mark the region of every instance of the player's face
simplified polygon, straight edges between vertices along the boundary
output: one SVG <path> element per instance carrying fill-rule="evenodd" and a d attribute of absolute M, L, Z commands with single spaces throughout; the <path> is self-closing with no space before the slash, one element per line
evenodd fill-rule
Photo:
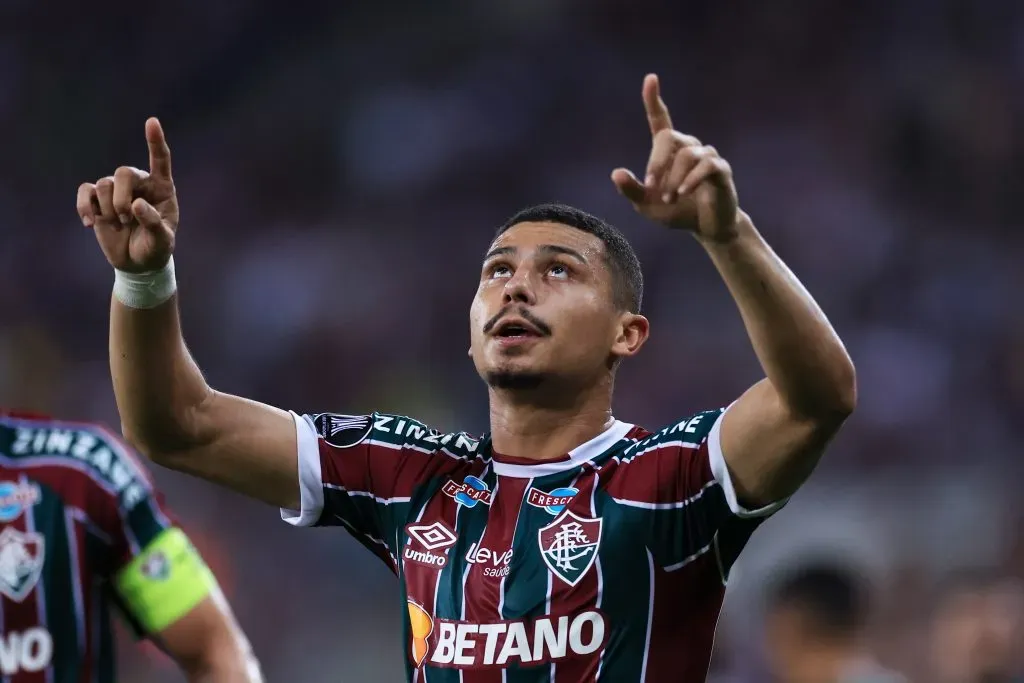
<path fill-rule="evenodd" d="M 813 624 L 801 610 L 791 607 L 778 607 L 770 614 L 766 626 L 766 653 L 770 670 L 774 679 L 780 683 L 818 683 L 831 679 L 824 673 L 830 670 L 831 659 L 827 653 L 827 649 L 821 647 Z"/>
<path fill-rule="evenodd" d="M 479 374 L 492 386 L 500 388 L 531 388 L 552 377 L 571 378 L 585 382 L 608 372 L 614 359 L 636 353 L 647 337 L 647 321 L 641 316 L 618 310 L 614 302 L 611 273 L 605 259 L 604 246 L 599 238 L 574 228 L 552 223 L 521 223 L 496 238 L 483 262 L 478 289 L 470 310 L 471 354 Z"/>

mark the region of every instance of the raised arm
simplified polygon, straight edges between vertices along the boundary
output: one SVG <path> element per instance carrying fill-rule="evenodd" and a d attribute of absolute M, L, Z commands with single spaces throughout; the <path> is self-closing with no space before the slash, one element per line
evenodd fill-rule
<path fill-rule="evenodd" d="M 717 439 L 738 496 L 748 507 L 764 505 L 790 496 L 814 469 L 824 449 L 856 405 L 856 383 L 853 363 L 823 312 L 803 286 L 757 232 L 748 216 L 739 209 L 731 169 L 714 148 L 674 130 L 655 75 L 646 77 L 642 94 L 654 143 L 643 182 L 626 169 L 615 169 L 612 181 L 642 215 L 671 227 L 690 231 L 705 248 L 734 297 L 766 377 L 742 395 L 724 414 L 720 430 L 708 437 Z"/>
<path fill-rule="evenodd" d="M 112 377 L 124 435 L 131 444 L 156 463 L 204 478 L 279 507 L 298 508 L 299 502 L 296 431 L 292 416 L 287 411 L 215 391 L 209 386 L 188 351 L 182 337 L 172 257 L 178 224 L 178 206 L 171 171 L 170 151 L 158 120 L 150 119 L 145 123 L 151 171 L 121 166 L 113 176 L 79 186 L 77 208 L 84 225 L 93 228 L 102 251 L 116 271 L 111 308 L 109 351 Z"/>

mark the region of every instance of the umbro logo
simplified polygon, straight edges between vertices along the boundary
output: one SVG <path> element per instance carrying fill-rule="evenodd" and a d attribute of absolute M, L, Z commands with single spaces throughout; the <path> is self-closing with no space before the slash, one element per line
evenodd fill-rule
<path fill-rule="evenodd" d="M 406 525 L 405 532 L 409 539 L 404 548 L 402 553 L 404 560 L 435 569 L 442 569 L 447 563 L 448 549 L 457 542 L 457 538 L 453 531 L 442 522 L 438 521 L 427 525 Z"/>
<path fill-rule="evenodd" d="M 455 544 L 457 538 L 453 532 L 442 522 L 439 521 L 429 525 L 409 525 L 406 530 L 410 537 L 414 539 L 422 545 L 425 550 L 434 550 L 447 547 Z"/>

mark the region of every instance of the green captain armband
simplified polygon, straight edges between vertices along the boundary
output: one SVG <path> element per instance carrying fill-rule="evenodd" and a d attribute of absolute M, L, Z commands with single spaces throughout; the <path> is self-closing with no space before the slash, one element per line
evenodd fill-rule
<path fill-rule="evenodd" d="M 216 580 L 182 529 L 171 528 L 163 531 L 146 546 L 141 553 L 119 571 L 115 577 L 115 586 L 126 607 L 146 632 L 152 634 L 160 632 L 188 613 L 206 597 L 216 590 Z"/>

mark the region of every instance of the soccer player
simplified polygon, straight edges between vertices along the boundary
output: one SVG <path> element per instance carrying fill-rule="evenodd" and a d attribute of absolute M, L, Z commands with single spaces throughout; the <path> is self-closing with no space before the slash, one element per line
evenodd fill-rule
<path fill-rule="evenodd" d="M 487 250 L 470 313 L 470 356 L 489 390 L 490 433 L 476 439 L 463 432 L 444 435 L 409 417 L 385 414 L 296 414 L 216 391 L 209 387 L 182 340 L 172 263 L 179 217 L 168 146 L 158 120 L 146 121 L 151 170 L 119 167 L 113 176 L 80 186 L 76 207 L 115 270 L 109 347 L 113 381 L 126 437 L 152 460 L 274 504 L 293 525 L 338 525 L 347 529 L 400 577 L 407 679 L 433 682 L 703 681 L 729 570 L 756 525 L 782 505 L 809 474 L 829 441 L 854 407 L 856 390 L 852 361 L 819 308 L 739 209 L 730 169 L 713 148 L 673 128 L 653 74 L 644 81 L 642 93 L 654 142 L 644 181 L 622 168 L 611 173 L 614 184 L 643 216 L 698 238 L 731 290 L 767 376 L 727 408 L 700 411 L 652 432 L 611 415 L 612 385 L 619 362 L 641 351 L 650 324 L 641 314 L 641 267 L 627 240 L 611 226 L 581 211 L 552 204 L 529 209 L 508 220 Z"/>
<path fill-rule="evenodd" d="M 116 679 L 111 613 L 116 607 L 136 630 L 173 656 L 191 683 L 255 683 L 261 680 L 258 665 L 214 578 L 181 529 L 172 520 L 147 473 L 119 439 L 100 426 L 0 410 L 0 679 L 10 683 L 113 683 Z"/>
<path fill-rule="evenodd" d="M 806 564 L 791 570 L 777 582 L 770 594 L 766 624 L 767 655 L 776 683 L 906 683 L 905 677 L 882 667 L 873 657 L 865 640 L 869 606 L 866 585 L 853 571 L 829 562 Z"/>

